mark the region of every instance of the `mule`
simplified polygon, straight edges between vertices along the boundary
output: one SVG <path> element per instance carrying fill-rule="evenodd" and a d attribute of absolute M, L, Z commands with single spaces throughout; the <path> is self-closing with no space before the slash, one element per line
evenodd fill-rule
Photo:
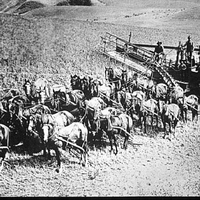
<path fill-rule="evenodd" d="M 88 149 L 87 144 L 88 131 L 87 129 L 82 123 L 78 122 L 73 122 L 73 123 L 65 127 L 60 128 L 56 128 L 49 124 L 45 124 L 43 127 L 44 137 L 44 141 L 47 146 L 47 148 L 51 148 L 55 150 L 56 154 L 57 164 L 58 168 L 56 170 L 58 173 L 61 167 L 61 163 L 60 156 L 62 151 L 61 148 L 65 149 L 66 144 L 71 147 L 75 147 L 76 149 L 80 150 L 81 154 L 80 161 L 81 164 L 82 159 L 84 160 L 82 164 L 84 165 L 82 166 L 86 166 L 87 160 L 87 153 Z"/>

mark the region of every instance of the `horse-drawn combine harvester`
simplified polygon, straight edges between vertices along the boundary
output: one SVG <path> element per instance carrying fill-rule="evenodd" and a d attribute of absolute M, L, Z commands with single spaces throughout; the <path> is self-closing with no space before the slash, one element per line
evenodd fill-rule
<path fill-rule="evenodd" d="M 159 119 L 161 119 L 164 132 L 163 138 L 174 130 L 175 136 L 175 128 L 179 119 L 187 123 L 187 111 L 191 111 L 192 115 L 192 121 L 198 118 L 199 111 L 198 106 L 198 102 L 200 94 L 199 86 L 200 82 L 199 62 L 194 59 L 190 60 L 183 60 L 182 56 L 184 52 L 180 45 L 176 47 L 165 46 L 166 49 L 178 50 L 174 60 L 165 57 L 159 62 L 154 59 L 154 52 L 146 48 L 155 48 L 154 45 L 136 44 L 130 43 L 131 34 L 128 41 L 107 32 L 105 36 L 101 38 L 100 52 L 117 62 L 122 63 L 105 69 L 105 78 L 109 81 L 104 84 L 98 79 L 86 76 L 82 78 L 75 74 L 70 77 L 71 90 L 64 85 L 52 84 L 45 78 L 41 77 L 34 81 L 25 79 L 21 89 L 11 88 L 0 100 L 0 172 L 7 152 L 11 148 L 16 148 L 23 145 L 24 151 L 31 154 L 36 153 L 42 150 L 45 157 L 47 149 L 50 157 L 50 149 L 55 150 L 57 162 L 57 172 L 61 167 L 60 155 L 67 146 L 72 154 L 74 149 L 78 150 L 79 162 L 86 166 L 86 163 L 89 147 L 101 146 L 105 135 L 110 144 L 110 151 L 117 155 L 118 151 L 118 139 L 120 134 L 124 139 L 122 147 L 126 150 L 129 138 L 132 144 L 137 145 L 142 145 L 136 142 L 132 134 L 136 129 L 132 133 L 133 127 L 138 127 L 146 134 L 150 126 L 153 133 L 159 131 Z M 117 68 L 121 68 L 118 73 L 117 75 Z M 197 47 L 194 51 L 200 51 Z M 165 124 L 168 124 L 168 131 Z"/>
<path fill-rule="evenodd" d="M 99 51 L 103 54 L 116 61 L 122 64 L 122 70 L 134 71 L 141 76 L 149 76 L 149 72 L 151 74 L 151 78 L 157 83 L 163 82 L 169 86 L 170 88 L 178 84 L 184 89 L 187 94 L 191 94 L 192 93 L 200 97 L 200 55 L 199 57 L 200 48 L 194 48 L 194 54 L 191 62 L 183 58 L 185 51 L 180 42 L 177 47 L 171 46 L 164 46 L 165 49 L 170 51 L 165 54 L 164 58 L 160 64 L 154 60 L 154 53 L 151 49 L 156 47 L 155 45 L 141 44 L 137 44 L 131 43 L 131 33 L 130 33 L 128 41 L 117 36 L 113 34 L 106 32 L 105 36 L 102 36 L 101 39 Z M 168 55 L 175 49 L 176 54 L 172 55 Z"/>

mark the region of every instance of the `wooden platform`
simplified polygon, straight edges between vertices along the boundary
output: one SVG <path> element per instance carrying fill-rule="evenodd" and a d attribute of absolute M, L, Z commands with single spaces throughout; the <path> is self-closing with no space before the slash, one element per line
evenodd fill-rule
<path fill-rule="evenodd" d="M 146 74 L 148 69 L 142 65 L 138 63 L 137 63 L 136 59 L 134 62 L 134 60 L 129 58 L 125 55 L 121 53 L 114 51 L 105 51 L 107 52 L 102 51 L 100 52 L 115 60 L 127 66 L 129 69 L 141 74 Z"/>

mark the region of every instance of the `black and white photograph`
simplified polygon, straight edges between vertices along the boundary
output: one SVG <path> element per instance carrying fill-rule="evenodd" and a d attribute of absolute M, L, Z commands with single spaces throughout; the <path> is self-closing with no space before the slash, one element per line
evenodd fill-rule
<path fill-rule="evenodd" d="M 34 0 L 0 0 L 0 197 L 195 197 L 200 196 L 200 37 L 200 0 Z"/>

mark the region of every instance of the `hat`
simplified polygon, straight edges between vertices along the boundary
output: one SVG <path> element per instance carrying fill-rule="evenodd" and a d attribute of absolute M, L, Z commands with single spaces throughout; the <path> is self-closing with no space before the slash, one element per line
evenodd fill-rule
<path fill-rule="evenodd" d="M 158 41 L 157 44 L 162 44 L 162 42 Z"/>

